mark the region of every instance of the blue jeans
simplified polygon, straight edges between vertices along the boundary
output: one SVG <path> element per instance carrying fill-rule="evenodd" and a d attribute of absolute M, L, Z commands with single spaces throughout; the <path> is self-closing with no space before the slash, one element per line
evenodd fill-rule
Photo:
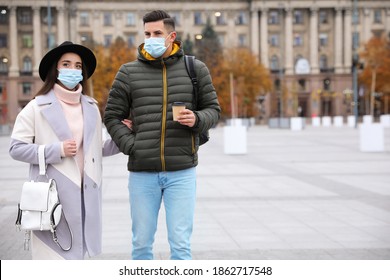
<path fill-rule="evenodd" d="M 132 259 L 139 260 L 153 259 L 153 246 L 155 235 L 157 228 L 158 214 L 163 199 L 165 209 L 168 237 L 171 253 L 171 260 L 192 259 L 190 241 L 192 233 L 196 193 L 196 168 L 190 168 L 185 170 L 166 172 L 129 172 L 129 190 L 132 226 Z"/>

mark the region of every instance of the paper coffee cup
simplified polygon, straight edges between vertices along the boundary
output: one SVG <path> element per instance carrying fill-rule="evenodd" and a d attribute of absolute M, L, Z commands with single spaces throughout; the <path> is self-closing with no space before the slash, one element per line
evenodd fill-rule
<path fill-rule="evenodd" d="M 185 103 L 183 102 L 174 102 L 172 106 L 173 118 L 174 121 L 177 121 L 177 117 L 178 117 L 180 111 L 185 109 Z"/>

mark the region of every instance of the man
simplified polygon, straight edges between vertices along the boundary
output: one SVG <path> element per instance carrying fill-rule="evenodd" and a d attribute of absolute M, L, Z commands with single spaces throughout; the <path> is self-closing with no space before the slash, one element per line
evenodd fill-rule
<path fill-rule="evenodd" d="M 197 74 L 199 91 L 198 96 L 198 105 L 193 104 L 193 86 L 185 66 L 183 49 L 180 42 L 175 40 L 177 36 L 174 21 L 166 12 L 158 10 L 146 14 L 143 19 L 145 42 L 138 47 L 138 60 L 121 65 L 110 91 L 104 118 L 104 122 L 110 134 L 122 152 L 128 156 L 129 190 L 132 225 L 132 259 L 153 259 L 152 249 L 157 226 L 158 214 L 162 200 L 165 207 L 168 236 L 171 252 L 171 259 L 191 259 L 190 239 L 192 234 L 196 189 L 196 167 L 198 163 L 199 133 L 208 130 L 219 122 L 220 108 L 208 69 L 203 62 L 195 59 L 195 69 Z M 177 121 L 172 120 L 172 102 L 184 102 L 187 109 L 181 110 Z M 130 118 L 133 123 L 132 133 L 121 121 L 125 118 Z"/>

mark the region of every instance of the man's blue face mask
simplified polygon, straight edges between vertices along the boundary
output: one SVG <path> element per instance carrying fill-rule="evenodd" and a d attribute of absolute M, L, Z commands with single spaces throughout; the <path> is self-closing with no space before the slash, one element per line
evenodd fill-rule
<path fill-rule="evenodd" d="M 152 57 L 157 58 L 161 57 L 165 52 L 169 46 L 165 46 L 165 43 L 166 39 L 171 35 L 169 34 L 166 38 L 156 37 L 145 38 L 144 47 L 145 51 L 149 53 Z"/>

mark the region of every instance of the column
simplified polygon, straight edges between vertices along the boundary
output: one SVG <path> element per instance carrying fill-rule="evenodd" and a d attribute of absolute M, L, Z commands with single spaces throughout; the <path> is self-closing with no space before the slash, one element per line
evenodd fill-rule
<path fill-rule="evenodd" d="M 92 13 L 92 22 L 93 38 L 94 42 L 100 43 L 104 43 L 104 39 L 101 30 L 102 32 L 102 24 L 100 20 L 100 17 L 101 13 L 97 10 L 93 10 Z"/>
<path fill-rule="evenodd" d="M 390 32 L 390 8 L 387 8 L 385 11 L 385 13 L 386 17 L 384 23 L 385 21 L 385 30 L 386 34 L 389 34 Z"/>
<path fill-rule="evenodd" d="M 346 8 L 345 12 L 344 25 L 344 73 L 351 73 L 352 68 L 352 47 L 353 49 L 352 42 L 352 12 L 351 8 Z"/>
<path fill-rule="evenodd" d="M 335 29 L 335 73 L 341 73 L 343 72 L 342 65 L 342 39 L 343 41 L 342 34 L 342 9 L 339 7 L 336 8 Z"/>
<path fill-rule="evenodd" d="M 313 7 L 309 10 L 311 10 L 310 25 L 310 61 L 311 73 L 313 74 L 317 74 L 319 73 L 318 60 L 318 9 L 317 7 Z"/>
<path fill-rule="evenodd" d="M 237 41 L 238 35 L 235 26 L 235 14 L 233 11 L 229 11 L 223 14 L 226 14 L 227 20 L 228 30 L 231 31 L 227 33 L 227 38 L 228 45 L 232 46 L 237 45 L 238 39 Z"/>
<path fill-rule="evenodd" d="M 261 13 L 261 24 L 260 26 L 261 30 L 260 34 L 261 38 L 261 48 L 260 46 L 261 54 L 261 62 L 267 69 L 269 66 L 269 56 L 268 37 L 268 9 L 266 8 L 262 8 Z"/>
<path fill-rule="evenodd" d="M 33 70 L 33 75 L 38 78 L 38 71 L 39 65 L 42 55 L 42 43 L 41 39 L 42 37 L 41 30 L 40 11 L 40 7 L 38 6 L 34 6 L 33 9 L 33 38 L 34 56 L 33 63 L 34 61 Z"/>
<path fill-rule="evenodd" d="M 118 37 L 124 38 L 123 32 L 122 19 L 123 15 L 122 14 L 123 11 L 115 11 L 113 12 L 114 18 L 114 32 L 115 32 L 113 37 L 113 41 L 114 43 L 117 38 Z"/>
<path fill-rule="evenodd" d="M 9 72 L 9 76 L 11 77 L 15 77 L 19 76 L 19 62 L 18 64 L 19 50 L 17 40 L 17 24 L 16 11 L 16 7 L 11 7 L 10 10 L 10 16 L 9 20 L 10 24 L 10 42 L 11 58 Z"/>
<path fill-rule="evenodd" d="M 187 34 L 188 35 L 192 43 L 195 39 L 195 33 L 192 26 L 191 17 L 191 13 L 187 10 L 186 10 L 182 12 L 182 19 L 181 21 L 183 33 L 183 40 L 184 42 L 187 38 Z M 139 34 L 137 38 L 140 43 L 143 39 L 143 35 Z M 140 28 L 136 29 L 139 30 L 139 29 Z"/>
<path fill-rule="evenodd" d="M 293 32 L 292 17 L 292 12 L 293 12 L 291 8 L 286 8 L 286 12 L 285 31 L 285 62 L 286 74 L 289 75 L 293 74 L 293 41 L 292 36 Z"/>
<path fill-rule="evenodd" d="M 58 45 L 65 41 L 65 23 L 64 8 L 62 7 L 57 7 L 57 36 L 58 40 L 57 45 Z"/>
<path fill-rule="evenodd" d="M 368 8 L 364 8 L 363 11 L 364 16 L 363 23 L 363 37 L 361 41 L 366 42 L 368 42 L 371 37 L 371 23 L 370 18 L 371 10 Z"/>
<path fill-rule="evenodd" d="M 68 32 L 67 36 L 69 39 L 71 41 L 75 43 L 77 42 L 76 37 L 77 33 L 72 31 L 77 30 L 77 17 L 78 15 L 77 8 L 74 2 L 71 3 L 69 10 L 69 28 L 67 28 Z"/>
<path fill-rule="evenodd" d="M 251 48 L 253 53 L 258 57 L 259 55 L 259 21 L 258 10 L 256 9 L 252 9 L 251 12 Z"/>

